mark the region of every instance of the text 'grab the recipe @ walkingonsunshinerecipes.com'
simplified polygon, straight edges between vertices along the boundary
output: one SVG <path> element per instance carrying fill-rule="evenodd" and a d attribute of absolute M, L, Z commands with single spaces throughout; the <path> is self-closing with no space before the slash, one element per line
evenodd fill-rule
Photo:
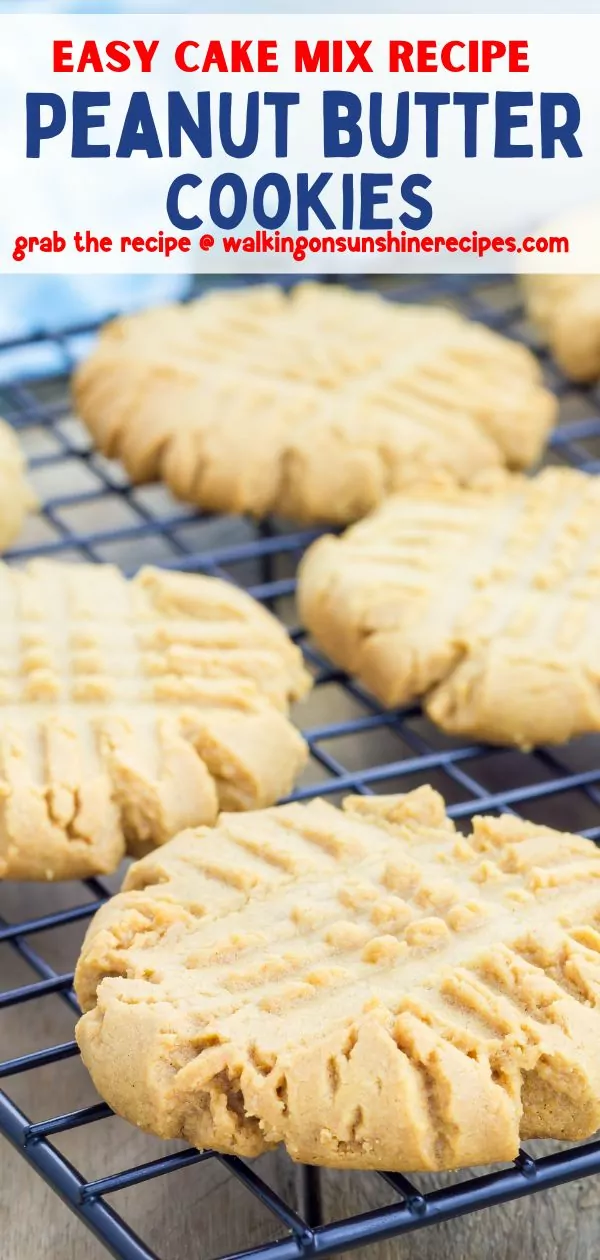
<path fill-rule="evenodd" d="M 196 238 L 171 235 L 162 230 L 151 236 L 98 236 L 88 231 L 79 231 L 67 238 L 55 230 L 44 236 L 19 236 L 15 239 L 12 257 L 15 262 L 21 263 L 40 254 L 83 254 L 89 256 L 116 253 L 133 256 L 156 255 L 177 259 L 196 251 L 206 254 L 220 248 L 224 255 L 257 255 L 280 254 L 299 264 L 316 255 L 356 253 L 365 255 L 426 254 L 461 254 L 482 258 L 492 254 L 569 254 L 569 238 L 564 235 L 491 236 L 474 230 L 470 234 L 438 236 L 412 234 L 404 230 L 396 234 L 389 230 L 377 235 L 368 233 L 348 235 L 285 235 L 279 231 L 271 232 L 261 229 L 247 235 L 223 235 L 217 239 L 210 233 L 203 233 Z"/>

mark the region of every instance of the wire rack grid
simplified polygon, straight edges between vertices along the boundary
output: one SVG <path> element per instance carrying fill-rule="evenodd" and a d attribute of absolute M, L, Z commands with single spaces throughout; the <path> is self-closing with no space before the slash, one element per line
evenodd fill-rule
<path fill-rule="evenodd" d="M 93 338 L 94 328 L 82 327 L 0 346 L 0 411 L 20 433 L 44 507 L 8 560 L 13 564 L 41 554 L 97 562 L 112 560 L 129 572 L 145 561 L 220 576 L 241 584 L 280 616 L 302 647 L 315 678 L 315 693 L 301 714 L 311 754 L 309 771 L 291 799 L 404 790 L 428 780 L 443 792 L 453 818 L 468 820 L 474 812 L 514 811 L 533 821 L 550 823 L 600 840 L 600 764 L 598 740 L 588 737 L 558 751 L 543 748 L 528 754 L 453 741 L 436 732 L 417 708 L 385 713 L 362 688 L 331 667 L 293 622 L 294 574 L 297 562 L 317 531 L 289 529 L 271 520 L 258 525 L 236 518 L 205 518 L 174 502 L 161 487 L 131 488 L 120 469 L 94 452 L 69 408 L 68 375 Z M 482 1175 L 456 1174 L 433 1188 L 431 1180 L 390 1174 L 377 1178 L 380 1191 L 371 1210 L 323 1220 L 318 1171 L 300 1168 L 286 1195 L 277 1192 L 262 1174 L 262 1166 L 210 1152 L 178 1149 L 92 1179 L 73 1166 L 60 1147 L 60 1138 L 82 1127 L 104 1124 L 113 1113 L 98 1101 L 34 1121 L 15 1100 L 15 1080 L 31 1082 L 41 1070 L 78 1056 L 71 1037 L 0 1061 L 0 1130 L 114 1255 L 125 1260 L 157 1260 L 156 1254 L 108 1201 L 109 1196 L 208 1162 L 219 1165 L 275 1218 L 275 1233 L 229 1254 L 284 1260 L 330 1254 L 411 1231 L 600 1171 L 600 1141 L 569 1147 L 536 1158 L 523 1150 L 514 1164 Z M 531 345 L 540 355 L 546 380 L 560 397 L 561 417 L 548 458 L 594 472 L 600 471 L 600 396 L 596 390 L 571 387 L 533 343 L 511 282 L 489 279 L 418 280 L 402 286 L 382 282 L 388 297 L 408 301 L 447 301 L 467 314 Z M 48 889 L 40 911 L 0 919 L 0 946 L 26 970 L 23 982 L 3 989 L 0 961 L 0 1011 L 4 1014 L 28 1003 L 30 1011 L 45 998 L 62 1001 L 74 1021 L 77 1011 L 70 970 L 57 969 L 46 943 L 65 926 L 84 929 L 98 905 L 114 890 L 107 882 L 93 879 L 70 887 L 57 909 Z"/>

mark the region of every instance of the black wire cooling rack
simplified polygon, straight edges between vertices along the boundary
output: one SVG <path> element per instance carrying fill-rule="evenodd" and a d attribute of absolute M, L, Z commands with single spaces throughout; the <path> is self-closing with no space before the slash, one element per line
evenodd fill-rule
<path fill-rule="evenodd" d="M 294 570 L 314 531 L 285 530 L 278 521 L 257 525 L 235 518 L 204 518 L 173 502 L 162 488 L 130 488 L 119 469 L 94 453 L 69 409 L 68 376 L 75 362 L 88 349 L 95 329 L 83 327 L 0 345 L 0 412 L 20 431 L 44 505 L 31 537 L 8 555 L 11 563 L 41 554 L 96 561 L 116 561 L 127 571 L 147 561 L 224 577 L 242 584 L 283 618 L 304 650 L 316 682 L 314 697 L 320 719 L 307 730 L 312 770 L 291 799 L 408 789 L 424 781 L 433 782 L 450 802 L 449 814 L 460 820 L 478 812 L 509 811 L 600 839 L 600 751 L 598 739 L 580 740 L 562 750 L 540 749 L 531 754 L 458 743 L 437 733 L 416 707 L 389 714 L 319 655 L 293 622 Z M 107 1197 L 158 1177 L 176 1178 L 182 1170 L 211 1161 L 220 1164 L 276 1218 L 277 1238 L 230 1254 L 284 1260 L 337 1252 L 395 1236 L 600 1171 L 600 1140 L 536 1158 L 523 1150 L 514 1164 L 486 1175 L 458 1174 L 436 1189 L 427 1177 L 417 1177 L 418 1185 L 397 1174 L 380 1175 L 378 1183 L 392 1201 L 359 1214 L 322 1222 L 319 1173 L 301 1168 L 287 1202 L 256 1170 L 240 1160 L 208 1152 L 181 1149 L 92 1180 L 70 1163 L 55 1142 L 78 1127 L 104 1124 L 112 1113 L 102 1102 L 32 1122 L 10 1095 L 15 1080 L 78 1055 L 74 1040 L 69 1040 L 0 1061 L 0 1131 L 115 1255 L 123 1260 L 158 1260 L 155 1254 L 107 1201 Z M 56 970 L 39 944 L 67 925 L 86 923 L 109 891 L 103 882 L 89 879 L 67 907 L 10 922 L 0 918 L 0 949 L 8 947 L 27 971 L 27 982 L 0 993 L 0 1012 L 49 997 L 66 1003 L 75 1020 L 77 1009 L 71 975 Z M 513 283 L 497 279 L 416 280 L 400 285 L 390 279 L 377 282 L 391 299 L 449 302 L 465 313 L 536 348 L 522 315 Z M 561 378 L 545 355 L 540 353 L 547 382 L 560 396 L 561 415 L 548 458 L 600 472 L 600 394 L 594 389 L 574 388 Z M 205 1254 L 199 1213 L 199 1249 Z"/>

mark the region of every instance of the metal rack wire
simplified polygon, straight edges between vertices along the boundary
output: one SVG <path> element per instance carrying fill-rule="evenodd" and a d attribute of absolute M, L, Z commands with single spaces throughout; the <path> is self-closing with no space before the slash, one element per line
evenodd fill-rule
<path fill-rule="evenodd" d="M 40 554 L 92 561 L 114 560 L 127 570 L 148 561 L 220 576 L 240 583 L 284 618 L 305 652 L 316 681 L 315 702 L 306 732 L 311 752 L 311 770 L 291 799 L 399 790 L 430 780 L 443 791 L 455 819 L 469 818 L 474 812 L 508 810 L 600 839 L 600 750 L 598 740 L 586 739 L 560 750 L 540 749 L 529 755 L 449 740 L 433 729 L 417 708 L 385 713 L 364 690 L 330 666 L 293 623 L 294 570 L 315 531 L 286 529 L 277 521 L 257 526 L 234 518 L 204 518 L 173 502 L 163 490 L 130 488 L 120 471 L 91 449 L 69 410 L 68 374 L 93 337 L 94 328 L 82 327 L 0 346 L 0 412 L 20 431 L 44 505 L 31 535 L 8 556 L 12 563 Z M 31 1123 L 9 1092 L 16 1078 L 78 1055 L 73 1039 L 0 1061 L 0 1131 L 102 1241 L 110 1253 L 125 1260 L 159 1260 L 106 1199 L 112 1193 L 210 1161 L 217 1162 L 276 1218 L 279 1237 L 238 1253 L 267 1260 L 298 1260 L 312 1254 L 329 1254 L 411 1231 L 600 1171 L 600 1140 L 535 1158 L 523 1151 L 513 1165 L 479 1177 L 461 1173 L 436 1190 L 421 1176 L 418 1185 L 395 1173 L 379 1178 L 393 1201 L 373 1210 L 322 1223 L 318 1173 L 301 1169 L 293 1204 L 277 1194 L 255 1168 L 233 1157 L 181 1149 L 93 1180 L 73 1166 L 54 1142 L 80 1126 L 103 1124 L 112 1112 L 101 1102 Z M 7 946 L 27 970 L 27 982 L 0 992 L 0 1012 L 49 997 L 65 1003 L 75 1019 L 77 1009 L 70 972 L 58 972 L 39 943 L 67 925 L 86 924 L 109 890 L 100 880 L 88 880 L 70 905 L 10 922 L 0 917 L 0 950 Z M 384 281 L 390 299 L 449 301 L 467 314 L 532 345 L 512 284 L 504 280 L 436 279 L 398 286 Z M 541 353 L 545 376 L 561 400 L 561 420 L 552 442 L 549 459 L 600 472 L 600 394 L 594 389 L 573 389 Z"/>

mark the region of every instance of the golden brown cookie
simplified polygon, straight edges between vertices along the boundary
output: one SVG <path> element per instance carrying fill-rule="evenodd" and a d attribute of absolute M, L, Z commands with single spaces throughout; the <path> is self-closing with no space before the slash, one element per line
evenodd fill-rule
<path fill-rule="evenodd" d="M 575 381 L 591 381 L 600 377 L 600 275 L 557 274 L 548 275 L 528 274 L 521 278 L 529 316 L 536 325 L 564 373 Z M 579 251 L 589 242 L 589 257 L 597 257 L 600 232 L 600 206 L 592 206 L 583 210 L 573 211 L 542 228 L 546 236 L 566 236 Z"/>
<path fill-rule="evenodd" d="M 430 485 L 390 499 L 378 511 L 337 538 L 328 536 L 316 541 L 304 558 L 299 573 L 299 603 L 303 621 L 330 658 L 364 683 L 388 707 L 421 700 L 429 716 L 446 731 L 527 747 L 544 742 L 561 742 L 577 734 L 600 729 L 600 480 L 566 468 L 548 468 L 533 480 L 501 473 L 472 489 Z"/>
<path fill-rule="evenodd" d="M 600 854 L 592 842 L 509 817 L 475 818 L 469 837 L 455 832 L 440 796 L 425 786 L 405 796 L 349 798 L 342 812 L 321 800 L 242 816 L 222 815 L 215 829 L 188 831 L 129 869 L 122 892 L 100 910 L 89 928 L 76 974 L 76 990 L 84 1012 L 76 1036 L 96 1087 L 116 1112 L 151 1133 L 249 1157 L 283 1141 L 294 1159 L 336 1167 L 408 1170 L 452 1168 L 514 1158 L 521 1138 L 583 1139 L 600 1126 Z"/>
<path fill-rule="evenodd" d="M 220 808 L 241 810 L 263 807 L 289 791 L 307 756 L 304 742 L 286 716 L 289 703 L 309 688 L 299 651 L 276 620 L 245 593 L 217 579 L 145 568 L 130 582 L 110 565 L 71 565 L 36 560 L 20 571 L 0 565 L 0 877 L 20 879 L 56 879 L 82 877 L 115 869 L 127 849 L 138 854 L 164 842 L 184 826 L 214 822 Z"/>
<path fill-rule="evenodd" d="M 259 285 L 235 291 L 215 291 L 188 306 L 171 306 L 118 320 L 106 327 L 93 354 L 75 376 L 75 399 L 80 414 L 103 453 L 121 459 L 135 482 L 163 478 L 175 495 L 208 510 L 246 512 L 261 516 L 272 511 L 302 521 L 348 522 L 362 516 L 387 495 L 432 472 L 444 471 L 453 480 L 464 484 L 481 468 L 505 465 L 525 468 L 538 459 L 555 416 L 555 399 L 541 386 L 538 366 L 529 351 L 447 309 L 394 304 L 373 293 L 360 293 L 338 286 L 302 284 L 287 295 L 277 286 Z"/>
<path fill-rule="evenodd" d="M 8 424 L 0 420 L 0 551 L 4 550 L 20 533 L 26 514 L 35 504 L 35 498 L 31 489 L 27 482 L 25 472 L 25 461 L 15 434 Z"/>

